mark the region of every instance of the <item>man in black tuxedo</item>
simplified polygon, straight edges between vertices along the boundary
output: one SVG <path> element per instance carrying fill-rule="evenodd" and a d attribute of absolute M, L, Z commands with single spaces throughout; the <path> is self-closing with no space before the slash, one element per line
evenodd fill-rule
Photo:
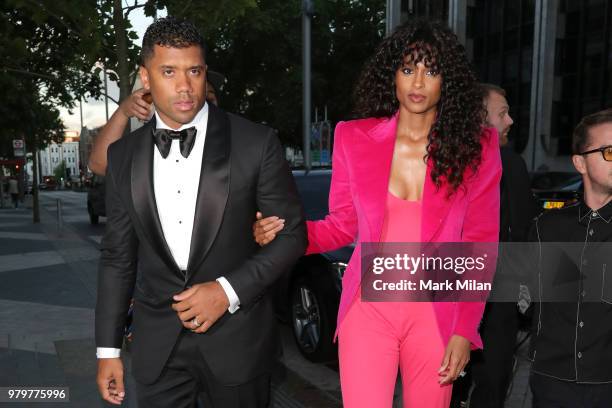
<path fill-rule="evenodd" d="M 109 149 L 106 188 L 108 221 L 102 245 L 96 312 L 96 336 L 99 390 L 105 400 L 118 405 L 124 400 L 123 365 L 119 356 L 127 312 L 132 294 L 135 300 L 132 372 L 137 384 L 137 394 L 140 407 L 194 407 L 198 392 L 204 391 L 206 407 L 263 407 L 268 405 L 270 373 L 278 350 L 278 337 L 271 301 L 266 291 L 305 251 L 306 236 L 302 210 L 296 188 L 279 143 L 271 129 L 253 123 L 206 103 L 206 69 L 203 39 L 192 24 L 172 18 L 156 20 L 148 29 L 143 39 L 141 77 L 144 88 L 151 92 L 156 111 L 155 117 L 143 127 L 112 144 Z M 261 249 L 251 238 L 251 229 L 256 209 L 285 218 L 285 228 L 273 243 Z"/>

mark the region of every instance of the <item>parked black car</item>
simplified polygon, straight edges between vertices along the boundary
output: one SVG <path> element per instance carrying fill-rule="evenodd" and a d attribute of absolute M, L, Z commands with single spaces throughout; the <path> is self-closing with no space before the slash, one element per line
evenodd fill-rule
<path fill-rule="evenodd" d="M 351 245 L 338 250 L 322 254 L 314 254 L 301 257 L 290 273 L 283 276 L 273 289 L 277 314 L 281 320 L 291 324 L 297 345 L 303 356 L 312 362 L 334 361 L 337 357 L 337 346 L 332 342 L 336 327 L 336 320 L 341 290 L 341 280 L 355 246 Z M 302 201 L 307 219 L 312 220 L 322 219 L 328 212 L 328 200 L 331 178 L 331 170 L 313 170 L 308 173 L 301 171 L 293 171 L 294 176 Z"/>
<path fill-rule="evenodd" d="M 582 198 L 583 192 L 582 178 L 580 174 L 575 172 L 542 172 L 532 174 L 531 188 L 535 196 L 538 200 L 540 207 L 545 210 L 562 208 L 575 203 Z"/>
<path fill-rule="evenodd" d="M 106 216 L 105 203 L 105 188 L 104 177 L 95 175 L 90 181 L 87 196 L 87 208 L 91 224 L 96 226 L 99 222 L 99 216 Z"/>

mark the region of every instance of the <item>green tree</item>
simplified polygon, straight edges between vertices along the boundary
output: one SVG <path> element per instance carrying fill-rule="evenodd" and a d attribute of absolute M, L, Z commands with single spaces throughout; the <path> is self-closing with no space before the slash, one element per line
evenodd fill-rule
<path fill-rule="evenodd" d="M 60 181 L 66 177 L 66 164 L 65 160 L 61 160 L 63 161 L 55 167 L 53 171 L 54 176 L 58 184 L 62 182 Z"/>
<path fill-rule="evenodd" d="M 123 5 L 122 0 L 98 0 L 98 6 L 99 24 L 98 28 L 105 51 L 100 55 L 99 62 L 96 72 L 106 69 L 110 80 L 117 82 L 120 92 L 118 100 L 106 95 L 117 104 L 130 95 L 136 79 L 140 49 L 140 45 L 134 42 L 138 37 L 129 20 L 130 15 L 134 10 L 146 7 L 149 14 L 154 15 L 158 12 L 154 3 L 136 0 L 131 5 Z"/>
<path fill-rule="evenodd" d="M 100 25 L 95 0 L 65 0 L 43 1 L 25 0 L 4 0 L 0 5 L 0 87 L 3 91 L 3 102 L 0 106 L 0 127 L 4 130 L 0 136 L 0 144 L 4 152 L 13 138 L 25 138 L 27 149 L 33 153 L 35 177 L 37 170 L 37 149 L 53 141 L 61 141 L 64 128 L 59 116 L 58 107 L 74 108 L 76 100 L 83 96 L 96 97 L 100 95 L 100 78 L 92 69 L 102 51 L 102 43 L 97 29 Z M 37 177 L 33 182 L 34 209 L 33 214 L 34 222 L 39 222 Z"/>
<path fill-rule="evenodd" d="M 2 12 L 0 19 L 0 86 L 11 91 L 6 93 L 9 99 L 0 113 L 4 113 L 0 119 L 0 124 L 6 129 L 20 130 L 29 113 L 22 108 L 31 105 L 31 98 L 37 98 L 49 107 L 61 106 L 72 109 L 81 97 L 102 97 L 101 69 L 106 68 L 109 72 L 109 79 L 117 82 L 120 89 L 120 100 L 111 99 L 117 103 L 130 94 L 136 75 L 139 46 L 133 42 L 138 37 L 129 21 L 129 14 L 139 8 L 144 8 L 148 3 L 135 0 L 133 4 L 123 6 L 121 0 L 4 0 L 0 5 Z M 44 145 L 51 140 L 39 140 Z M 152 13 L 154 8 L 148 7 Z"/>
<path fill-rule="evenodd" d="M 266 123 L 278 129 L 284 142 L 293 145 L 301 145 L 302 77 L 301 25 L 301 1 L 271 0 L 207 1 L 157 0 L 156 7 L 166 6 L 170 15 L 186 17 L 196 24 L 203 33 L 209 49 L 208 64 L 211 69 L 224 73 L 229 78 L 221 97 L 221 104 L 225 109 L 243 114 L 253 120 Z M 351 95 L 358 75 L 364 63 L 384 34 L 385 0 L 315 0 L 315 15 L 312 21 L 313 103 L 322 108 L 327 103 L 330 120 L 335 121 L 348 118 L 351 110 Z"/>

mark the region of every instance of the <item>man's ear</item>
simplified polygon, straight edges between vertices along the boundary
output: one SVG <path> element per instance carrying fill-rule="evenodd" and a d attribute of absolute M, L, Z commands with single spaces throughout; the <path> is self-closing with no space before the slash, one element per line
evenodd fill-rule
<path fill-rule="evenodd" d="M 586 174 L 586 167 L 585 160 L 584 156 L 576 154 L 572 156 L 572 161 L 574 166 L 579 173 L 583 175 Z"/>
<path fill-rule="evenodd" d="M 139 71 L 139 73 L 142 85 L 144 89 L 148 91 L 150 90 L 149 75 L 147 68 L 143 65 L 141 65 Z"/>

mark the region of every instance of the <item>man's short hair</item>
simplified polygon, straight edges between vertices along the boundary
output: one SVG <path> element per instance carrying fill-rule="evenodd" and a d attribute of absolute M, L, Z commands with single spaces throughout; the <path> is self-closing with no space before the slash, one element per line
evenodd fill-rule
<path fill-rule="evenodd" d="M 491 92 L 494 92 L 499 94 L 502 96 L 506 97 L 506 91 L 502 88 L 501 87 L 494 84 L 488 83 L 479 83 L 480 92 L 483 99 L 484 100 L 488 98 Z"/>
<path fill-rule="evenodd" d="M 589 130 L 595 126 L 606 123 L 612 123 L 612 107 L 583 117 L 574 130 L 572 148 L 573 154 L 579 154 L 584 151 L 587 144 L 588 144 Z"/>
<path fill-rule="evenodd" d="M 140 64 L 144 65 L 145 61 L 152 57 L 155 45 L 174 48 L 186 48 L 192 46 L 200 46 L 204 59 L 206 58 L 205 45 L 203 38 L 195 26 L 190 22 L 184 19 L 180 19 L 173 17 L 161 18 L 152 23 L 147 29 L 143 38 Z"/>

